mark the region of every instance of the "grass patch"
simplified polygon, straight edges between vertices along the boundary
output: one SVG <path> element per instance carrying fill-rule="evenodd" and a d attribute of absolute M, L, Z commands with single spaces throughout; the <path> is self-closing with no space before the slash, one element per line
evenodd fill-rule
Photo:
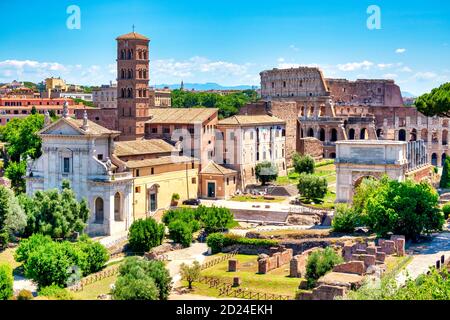
<path fill-rule="evenodd" d="M 227 272 L 228 264 L 227 260 L 202 271 L 202 275 L 219 278 L 225 282 L 232 283 L 234 277 L 240 277 L 241 281 L 241 287 L 255 292 L 281 294 L 282 295 L 288 295 L 294 297 L 301 280 L 300 278 L 289 278 L 289 263 L 280 268 L 273 270 L 266 274 L 257 274 L 258 267 L 256 255 L 237 255 L 233 258 L 239 260 L 239 265 L 238 272 Z M 196 294 L 217 296 L 218 292 L 217 289 L 212 288 L 212 290 L 206 285 L 195 283 L 194 286 Z M 213 258 L 218 256 L 216 254 Z"/>
<path fill-rule="evenodd" d="M 10 265 L 12 269 L 15 269 L 21 266 L 21 264 L 15 261 L 14 256 L 15 250 L 17 249 L 13 248 L 8 248 L 3 251 L 0 252 L 0 264 L 6 264 Z"/>
<path fill-rule="evenodd" d="M 102 294 L 110 294 L 111 289 L 110 286 L 116 282 L 118 275 L 113 275 L 115 276 L 108 277 L 93 283 L 84 287 L 84 290 L 73 293 L 74 299 L 77 300 L 97 300 L 97 297 Z"/>
<path fill-rule="evenodd" d="M 272 197 L 275 199 L 265 199 L 264 196 L 243 195 L 237 195 L 239 196 L 234 196 L 230 199 L 231 201 L 246 202 L 259 202 L 276 203 L 285 201 L 287 199 L 284 197 Z"/>
<path fill-rule="evenodd" d="M 385 275 L 384 273 L 383 277 L 390 277 L 395 276 L 401 271 L 412 261 L 413 257 L 411 256 L 405 256 L 401 257 L 395 256 L 387 256 L 385 260 L 386 270 Z"/>
<path fill-rule="evenodd" d="M 313 201 L 315 203 L 308 203 L 310 202 L 306 199 L 300 196 L 300 200 L 303 206 L 304 205 L 313 208 L 317 209 L 321 209 L 330 210 L 335 208 L 335 204 L 336 196 L 335 192 L 329 190 L 324 198 L 325 199 L 317 199 Z"/>

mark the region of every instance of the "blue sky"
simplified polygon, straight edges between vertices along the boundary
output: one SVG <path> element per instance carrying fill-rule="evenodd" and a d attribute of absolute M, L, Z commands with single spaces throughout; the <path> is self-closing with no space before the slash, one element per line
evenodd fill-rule
<path fill-rule="evenodd" d="M 131 31 L 134 23 L 137 32 L 150 36 L 151 84 L 190 82 L 215 82 L 225 85 L 259 85 L 259 72 L 265 69 L 303 65 L 320 66 L 326 77 L 353 78 L 393 78 L 404 90 L 418 95 L 450 80 L 450 1 L 356 0 L 335 1 L 275 0 L 176 0 L 166 1 L 142 0 L 120 1 L 112 0 L 28 1 L 2 1 L 0 3 L 0 12 L 5 13 L 0 20 L 0 82 L 19 80 L 39 81 L 48 76 L 60 76 L 72 83 L 98 85 L 115 79 L 115 37 Z M 81 30 L 71 30 L 66 27 L 66 8 L 71 5 L 78 5 L 81 11 Z M 369 16 L 366 11 L 369 5 L 378 5 L 381 11 L 381 30 L 369 30 L 365 24 Z"/>

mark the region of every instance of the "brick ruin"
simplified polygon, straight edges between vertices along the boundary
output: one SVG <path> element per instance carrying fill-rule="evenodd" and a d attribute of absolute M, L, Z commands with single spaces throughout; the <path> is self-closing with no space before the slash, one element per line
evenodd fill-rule
<path fill-rule="evenodd" d="M 286 149 L 287 163 L 290 164 L 292 155 L 300 150 L 300 138 L 307 137 L 314 137 L 323 144 L 323 158 L 334 158 L 336 154 L 335 142 L 341 140 L 382 139 L 405 141 L 411 141 L 422 140 L 426 142 L 428 158 L 433 165 L 441 166 L 448 152 L 449 128 L 449 118 L 429 117 L 422 114 L 414 107 L 404 105 L 399 86 L 393 80 L 377 79 L 359 79 L 355 81 L 351 81 L 344 79 L 326 79 L 319 68 L 300 67 L 288 69 L 274 69 L 261 72 L 261 101 L 244 106 L 241 110 L 241 114 L 271 114 L 286 121 Z M 315 146 L 312 150 L 304 149 L 301 152 L 314 154 L 316 150 Z"/>
<path fill-rule="evenodd" d="M 262 254 L 258 256 L 258 274 L 265 274 L 270 271 L 279 268 L 284 265 L 289 264 L 293 256 L 293 249 L 286 249 L 281 246 L 279 247 L 275 247 L 271 248 L 270 255 Z"/>
<path fill-rule="evenodd" d="M 342 251 L 344 262 L 334 267 L 332 271 L 328 273 L 317 281 L 317 286 L 310 292 L 302 292 L 299 297 L 300 300 L 332 300 L 336 297 L 341 296 L 345 296 L 348 290 L 353 289 L 357 289 L 363 282 L 364 276 L 374 273 L 379 270 L 380 274 L 386 269 L 384 263 L 387 256 L 392 255 L 401 256 L 405 256 L 405 240 L 404 236 L 393 235 L 390 239 L 379 239 L 377 245 L 374 243 L 348 243 L 343 246 Z M 297 267 L 298 255 L 291 260 L 291 277 L 295 272 Z M 305 265 L 308 256 L 315 249 L 311 249 L 309 253 L 305 252 L 305 255 L 301 255 Z M 301 277 L 301 271 L 296 276 Z"/>

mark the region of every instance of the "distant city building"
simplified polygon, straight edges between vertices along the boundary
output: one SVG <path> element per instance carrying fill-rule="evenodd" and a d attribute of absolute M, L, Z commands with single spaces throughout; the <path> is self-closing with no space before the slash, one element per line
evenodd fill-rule
<path fill-rule="evenodd" d="M 62 93 L 57 93 L 58 97 L 61 98 L 62 98 L 81 99 L 85 101 L 92 102 L 93 100 L 93 94 L 89 93 L 68 92 L 60 92 Z"/>
<path fill-rule="evenodd" d="M 52 78 L 54 77 L 45 79 L 46 92 L 47 91 L 53 91 L 60 92 L 64 92 L 68 91 L 68 86 L 64 80 L 60 78 Z"/>
<path fill-rule="evenodd" d="M 169 108 L 172 106 L 171 103 L 171 90 L 167 87 L 166 87 L 162 89 L 156 89 L 150 88 L 150 94 L 153 98 L 154 100 L 154 104 L 153 104 L 155 108 Z"/>
<path fill-rule="evenodd" d="M 99 88 L 93 90 L 93 102 L 96 107 L 101 108 L 105 108 L 116 109 L 117 107 L 117 84 L 110 83 L 109 85 L 103 85 Z"/>

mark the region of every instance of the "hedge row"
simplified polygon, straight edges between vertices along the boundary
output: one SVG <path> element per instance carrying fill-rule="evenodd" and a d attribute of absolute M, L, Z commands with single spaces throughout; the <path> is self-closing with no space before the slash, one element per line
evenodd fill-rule
<path fill-rule="evenodd" d="M 231 234 L 214 233 L 207 236 L 207 245 L 212 249 L 212 253 L 216 253 L 221 252 L 223 248 L 228 246 L 235 245 L 242 245 L 265 246 L 274 246 L 278 244 L 277 240 L 261 239 L 253 239 Z"/>

